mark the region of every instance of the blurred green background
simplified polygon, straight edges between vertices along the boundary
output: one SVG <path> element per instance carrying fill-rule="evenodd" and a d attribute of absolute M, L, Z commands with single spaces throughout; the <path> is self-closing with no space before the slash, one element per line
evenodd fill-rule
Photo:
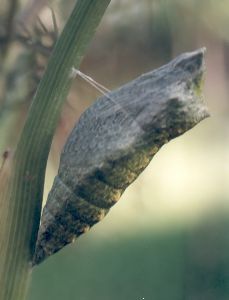
<path fill-rule="evenodd" d="M 114 0 L 111 4 L 81 65 L 81 70 L 112 90 L 139 75 L 167 62 L 181 52 L 190 51 L 203 46 L 207 47 L 206 59 L 205 98 L 212 117 L 204 121 L 192 130 L 163 147 L 140 177 L 127 189 L 120 201 L 110 212 L 105 219 L 76 241 L 34 269 L 28 300 L 58 300 L 62 299 L 77 300 L 168 300 L 224 300 L 229 299 L 229 188 L 229 85 L 229 0 L 141 0 Z M 52 147 L 46 178 L 45 200 L 57 170 L 60 151 L 71 128 L 80 115 L 100 94 L 79 78 L 76 80 L 63 111 Z M 3 119 L 14 120 L 9 127 L 6 120 L 0 130 L 1 140 L 0 151 L 7 145 L 13 147 L 17 139 L 21 127 L 28 107 L 28 102 L 13 110 L 9 110 Z M 60 31 L 75 1 L 60 1 L 53 3 Z M 40 12 L 41 19 L 48 24 L 52 23 L 49 10 L 45 5 Z"/>

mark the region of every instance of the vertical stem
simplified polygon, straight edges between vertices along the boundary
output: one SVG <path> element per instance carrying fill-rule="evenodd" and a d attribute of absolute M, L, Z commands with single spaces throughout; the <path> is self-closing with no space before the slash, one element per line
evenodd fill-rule
<path fill-rule="evenodd" d="M 76 5 L 55 48 L 43 78 L 39 86 L 31 107 L 14 156 L 10 165 L 10 171 L 6 178 L 7 182 L 1 191 L 0 204 L 0 299 L 9 300 L 21 300 L 25 299 L 29 276 L 31 269 L 30 263 L 33 253 L 39 224 L 42 198 L 46 163 L 52 139 L 59 117 L 62 105 L 68 93 L 71 83 L 70 73 L 72 66 L 78 67 L 85 49 L 89 42 L 106 9 L 111 0 L 78 0 Z M 0 176 L 3 177 L 4 173 Z"/>
<path fill-rule="evenodd" d="M 18 0 L 9 0 L 8 7 L 8 14 L 5 23 L 5 40 L 2 49 L 2 54 L 3 58 L 4 58 L 6 54 L 9 47 L 10 42 L 12 37 L 14 24 L 14 19 L 19 5 Z"/>

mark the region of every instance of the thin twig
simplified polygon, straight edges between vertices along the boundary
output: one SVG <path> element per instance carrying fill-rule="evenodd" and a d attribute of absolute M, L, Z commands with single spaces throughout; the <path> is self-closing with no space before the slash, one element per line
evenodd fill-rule
<path fill-rule="evenodd" d="M 34 21 L 39 13 L 48 2 L 48 0 L 30 0 L 29 4 L 27 5 L 23 11 L 19 14 L 18 18 L 18 22 L 22 24 L 26 24 L 29 28 Z"/>
<path fill-rule="evenodd" d="M 18 6 L 18 0 L 11 0 L 9 6 L 8 14 L 6 19 L 5 26 L 5 30 L 4 45 L 2 49 L 3 55 L 4 57 L 7 52 L 8 48 L 8 47 L 13 35 L 14 27 L 14 21 Z"/>

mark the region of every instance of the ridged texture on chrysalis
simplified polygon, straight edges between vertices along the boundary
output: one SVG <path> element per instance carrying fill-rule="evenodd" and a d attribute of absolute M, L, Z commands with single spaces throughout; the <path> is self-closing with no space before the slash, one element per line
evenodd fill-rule
<path fill-rule="evenodd" d="M 208 112 L 203 102 L 200 87 L 202 81 L 203 65 L 203 57 L 204 49 L 195 52 L 183 54 L 168 64 L 156 70 L 143 75 L 122 87 L 99 99 L 85 111 L 71 133 L 62 152 L 58 174 L 55 179 L 42 215 L 33 264 L 38 264 L 47 257 L 56 252 L 79 236 L 104 217 L 112 206 L 118 201 L 124 191 L 138 176 L 144 170 L 160 147 L 171 139 L 180 135 L 208 116 Z"/>

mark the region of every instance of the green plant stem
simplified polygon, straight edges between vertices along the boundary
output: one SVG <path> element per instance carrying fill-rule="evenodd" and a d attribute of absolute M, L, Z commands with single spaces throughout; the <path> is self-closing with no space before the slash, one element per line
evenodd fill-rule
<path fill-rule="evenodd" d="M 39 86 L 31 107 L 23 130 L 11 164 L 11 171 L 7 183 L 1 192 L 0 201 L 0 297 L 1 300 L 21 300 L 25 299 L 29 276 L 31 269 L 30 263 L 34 250 L 37 233 L 39 225 L 41 207 L 45 172 L 47 160 L 53 135 L 58 121 L 62 105 L 68 93 L 72 80 L 70 74 L 72 66 L 78 68 L 83 54 L 110 1 L 111 0 L 78 0 L 76 5 L 58 41 L 51 58 L 44 76 Z"/>

